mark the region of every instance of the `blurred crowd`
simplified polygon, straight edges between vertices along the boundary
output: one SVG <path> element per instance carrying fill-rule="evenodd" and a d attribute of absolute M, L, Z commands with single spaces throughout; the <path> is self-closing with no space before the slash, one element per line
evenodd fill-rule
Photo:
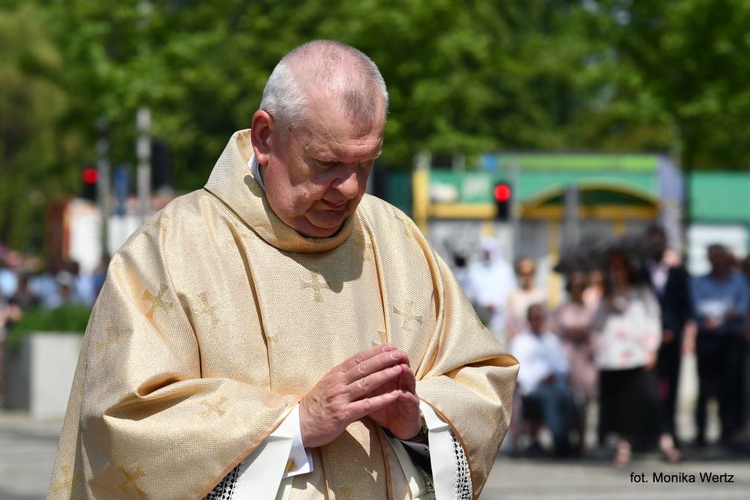
<path fill-rule="evenodd" d="M 81 273 L 79 264 L 75 261 L 58 258 L 52 258 L 42 265 L 37 259 L 27 257 L 17 251 L 7 248 L 0 244 L 0 304 L 7 318 L 12 322 L 26 310 L 37 307 L 47 309 L 73 304 L 92 307 L 101 286 L 106 272 L 105 265 L 91 273 Z"/>
<path fill-rule="evenodd" d="M 102 285 L 106 271 L 105 264 L 91 273 L 82 273 L 77 262 L 56 258 L 49 259 L 46 263 L 0 244 L 0 401 L 2 401 L 4 368 L 4 347 L 7 334 L 28 312 L 37 309 L 49 310 L 65 306 L 92 307 Z"/>
<path fill-rule="evenodd" d="M 654 223 L 642 234 L 585 241 L 562 255 L 555 269 L 564 280 L 564 300 L 552 307 L 548 287 L 537 275 L 537 261 L 524 256 L 511 263 L 504 259 L 495 240 L 483 239 L 476 259 L 456 258 L 454 273 L 487 326 L 519 358 L 520 369 L 511 429 L 504 448 L 512 453 L 563 457 L 587 455 L 595 450 L 613 451 L 615 466 L 627 465 L 636 451 L 660 450 L 667 462 L 681 461 L 686 444 L 697 447 L 718 446 L 737 453 L 748 449 L 747 422 L 750 415 L 750 401 L 744 396 L 750 387 L 750 371 L 745 368 L 750 347 L 750 253 L 741 260 L 718 242 L 706 248 L 710 271 L 703 276 L 690 276 L 678 253 L 668 248 L 666 230 Z M 686 355 L 696 355 L 698 386 L 693 417 L 695 434 L 690 443 L 681 442 L 677 433 L 676 414 L 681 364 Z M 711 400 L 718 408 L 720 434 L 717 441 L 708 443 L 707 418 Z M 538 437 L 543 430 L 549 438 L 543 447 Z M 586 433 L 595 427 L 595 439 L 586 439 Z"/>

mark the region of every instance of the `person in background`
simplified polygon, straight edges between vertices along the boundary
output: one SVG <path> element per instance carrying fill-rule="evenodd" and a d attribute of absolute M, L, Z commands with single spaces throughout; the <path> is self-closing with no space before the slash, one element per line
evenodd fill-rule
<path fill-rule="evenodd" d="M 517 284 L 508 294 L 508 331 L 509 339 L 527 327 L 527 312 L 530 305 L 538 303 L 546 303 L 546 292 L 545 290 L 535 286 L 536 262 L 531 258 L 526 256 L 518 259 L 515 264 L 515 272 Z"/>
<path fill-rule="evenodd" d="M 748 253 L 742 261 L 741 266 L 741 271 L 742 273 L 745 277 L 747 282 L 750 284 L 750 253 Z"/>
<path fill-rule="evenodd" d="M 569 376 L 571 389 L 574 397 L 577 421 L 574 426 L 579 433 L 578 452 L 583 455 L 586 450 L 585 436 L 587 409 L 598 398 L 598 372 L 594 360 L 594 345 L 591 328 L 594 315 L 596 308 L 586 303 L 584 299 L 584 292 L 588 286 L 588 274 L 583 271 L 572 271 L 566 274 L 565 289 L 567 293 L 566 301 L 558 307 L 552 316 L 550 329 L 560 338 L 570 370 Z"/>
<path fill-rule="evenodd" d="M 480 316 L 494 335 L 503 343 L 507 340 L 507 312 L 508 296 L 513 286 L 513 270 L 508 261 L 501 255 L 499 244 L 494 238 L 485 237 L 480 240 L 480 257 L 470 263 L 468 271 L 469 284 L 473 298 L 473 302 Z"/>
<path fill-rule="evenodd" d="M 472 285 L 468 269 L 468 264 L 466 256 L 464 254 L 457 252 L 452 252 L 453 262 L 453 272 L 459 285 L 468 299 L 473 303 L 475 299 L 475 294 L 472 288 Z"/>
<path fill-rule="evenodd" d="M 87 305 L 86 300 L 82 298 L 79 293 L 78 284 L 79 282 L 76 275 L 67 271 L 63 271 L 57 274 L 58 292 L 56 299 L 48 304 L 48 307 L 55 308 L 74 305 L 79 306 Z"/>
<path fill-rule="evenodd" d="M 570 453 L 569 431 L 572 412 L 573 396 L 568 382 L 569 366 L 563 347 L 558 337 L 546 328 L 547 314 L 543 304 L 531 304 L 527 310 L 527 327 L 511 339 L 510 350 L 522 368 L 519 372 L 518 383 L 518 390 L 522 397 L 522 404 L 535 404 L 540 407 L 544 423 L 550 430 L 553 438 L 555 456 L 564 457 Z"/>
<path fill-rule="evenodd" d="M 1 247 L 3 251 L 0 255 L 0 298 L 8 299 L 16 293 L 23 260 L 22 256 L 18 251 L 6 249 Z"/>
<path fill-rule="evenodd" d="M 23 311 L 37 307 L 40 305 L 40 301 L 38 297 L 31 288 L 30 283 L 30 274 L 26 273 L 22 273 L 19 277 L 17 292 L 9 299 L 9 303 L 15 304 Z"/>
<path fill-rule="evenodd" d="M 707 402 L 714 398 L 718 400 L 721 425 L 721 444 L 729 448 L 738 447 L 742 438 L 742 369 L 745 346 L 744 337 L 745 322 L 750 300 L 750 293 L 745 279 L 740 272 L 732 268 L 730 255 L 725 246 L 713 243 L 706 251 L 711 268 L 709 273 L 694 278 L 690 284 L 693 316 L 696 328 L 686 332 L 685 349 L 689 351 L 695 349 L 698 367 L 699 393 L 696 408 L 696 418 L 697 434 L 695 444 L 702 447 L 706 443 Z"/>
<path fill-rule="evenodd" d="M 60 288 L 58 278 L 58 274 L 65 270 L 65 262 L 61 257 L 52 256 L 47 261 L 44 271 L 30 278 L 29 286 L 33 293 L 39 299 L 41 308 L 50 309 L 56 307 L 60 302 Z"/>
<path fill-rule="evenodd" d="M 106 278 L 108 265 L 110 261 L 110 256 L 108 252 L 103 253 L 101 261 L 94 271 L 91 277 L 92 293 L 94 303 L 104 284 Z"/>
<path fill-rule="evenodd" d="M 745 350 L 743 360 L 743 387 L 744 391 L 743 398 L 743 428 L 745 432 L 745 445 L 746 449 L 750 449 L 750 301 L 749 301 L 747 313 L 745 319 L 744 337 L 745 341 Z M 750 253 L 748 253 L 742 261 L 740 270 L 745 277 L 748 288 L 750 290 Z"/>
<path fill-rule="evenodd" d="M 641 267 L 621 245 L 615 244 L 607 251 L 604 270 L 605 282 L 604 293 L 592 324 L 596 339 L 595 359 L 599 372 L 600 435 L 614 434 L 617 439 L 617 448 L 614 462 L 616 466 L 625 466 L 630 462 L 634 445 L 648 446 L 658 439 L 659 447 L 668 461 L 675 462 L 681 460 L 681 455 L 670 435 L 662 432 L 659 417 L 659 401 L 655 369 L 662 333 L 659 304 L 653 293 L 644 281 Z"/>
<path fill-rule="evenodd" d="M 594 269 L 587 272 L 587 280 L 588 284 L 583 293 L 583 299 L 585 304 L 594 309 L 597 309 L 604 293 L 604 277 L 601 269 Z"/>
<path fill-rule="evenodd" d="M 18 281 L 15 293 L 7 301 L 0 297 L 0 408 L 4 397 L 5 383 L 5 369 L 4 365 L 5 357 L 5 341 L 9 332 L 13 327 L 17 323 L 22 319 L 24 312 L 36 306 L 38 301 L 28 288 L 28 275 L 24 273 L 20 273 L 18 277 Z"/>
<path fill-rule="evenodd" d="M 14 250 L 9 250 L 0 244 L 0 408 L 3 404 L 5 383 L 5 366 L 4 368 L 6 338 L 9 330 L 22 316 L 22 308 L 12 299 L 18 294 L 23 259 L 21 254 Z"/>
<path fill-rule="evenodd" d="M 5 373 L 5 369 L 4 365 L 5 359 L 5 348 L 8 329 L 21 318 L 22 313 L 19 307 L 15 304 L 7 302 L 0 296 L 0 407 L 2 407 L 4 397 L 5 381 L 4 383 Z"/>
<path fill-rule="evenodd" d="M 658 299 L 661 313 L 662 339 L 658 354 L 657 369 L 662 412 L 663 430 L 671 435 L 676 444 L 677 442 L 675 415 L 684 331 L 691 317 L 690 277 L 686 269 L 681 263 L 678 255 L 668 248 L 666 231 L 660 224 L 652 224 L 647 228 L 646 235 L 650 246 L 651 256 L 646 262 L 645 270 L 648 283 Z"/>

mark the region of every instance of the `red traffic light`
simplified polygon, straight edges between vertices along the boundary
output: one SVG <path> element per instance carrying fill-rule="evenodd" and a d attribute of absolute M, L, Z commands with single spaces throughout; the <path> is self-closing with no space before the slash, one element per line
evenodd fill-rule
<path fill-rule="evenodd" d="M 498 183 L 495 187 L 493 193 L 496 201 L 502 203 L 508 202 L 510 200 L 512 192 L 511 187 L 506 183 Z"/>
<path fill-rule="evenodd" d="M 86 184 L 96 184 L 99 179 L 99 174 L 97 169 L 93 167 L 88 167 L 83 170 L 82 175 L 82 181 Z"/>

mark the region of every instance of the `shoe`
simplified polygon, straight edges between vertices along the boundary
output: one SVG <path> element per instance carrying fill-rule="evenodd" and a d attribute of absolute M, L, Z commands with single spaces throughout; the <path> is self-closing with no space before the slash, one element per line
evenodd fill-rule
<path fill-rule="evenodd" d="M 673 438 L 668 434 L 660 436 L 659 445 L 660 449 L 666 460 L 670 463 L 677 463 L 681 462 L 683 458 L 681 452 L 675 445 Z"/>
<path fill-rule="evenodd" d="M 614 461 L 614 466 L 621 468 L 626 466 L 630 463 L 631 459 L 631 448 L 630 444 L 626 441 L 619 441 L 617 446 L 617 450 Z"/>

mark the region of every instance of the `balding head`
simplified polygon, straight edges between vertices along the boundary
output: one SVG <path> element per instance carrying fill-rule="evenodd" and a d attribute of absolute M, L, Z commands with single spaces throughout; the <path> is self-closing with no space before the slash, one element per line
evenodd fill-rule
<path fill-rule="evenodd" d="M 282 60 L 269 78 L 260 109 L 254 113 L 251 130 L 253 151 L 269 206 L 282 222 L 306 237 L 327 238 L 335 235 L 354 212 L 365 193 L 367 180 L 382 149 L 387 105 L 387 96 L 382 77 L 372 61 L 356 49 L 336 42 L 316 41 L 299 47 Z"/>
<path fill-rule="evenodd" d="M 337 105 L 355 126 L 361 124 L 371 124 L 377 120 L 384 120 L 388 105 L 388 96 L 384 80 L 377 67 L 370 58 L 355 48 L 335 41 L 321 40 L 307 43 L 293 50 L 282 59 L 271 74 L 264 91 L 260 107 L 271 115 L 283 134 L 305 125 L 310 104 L 316 101 Z"/>

